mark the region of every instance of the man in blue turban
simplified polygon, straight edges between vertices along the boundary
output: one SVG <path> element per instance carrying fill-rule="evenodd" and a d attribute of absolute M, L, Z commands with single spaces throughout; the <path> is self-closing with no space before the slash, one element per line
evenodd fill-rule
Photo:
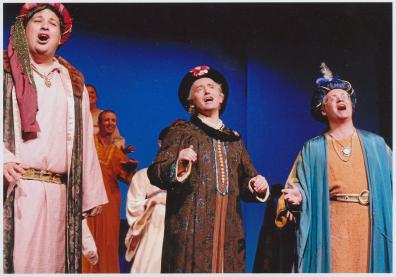
<path fill-rule="evenodd" d="M 322 62 L 321 68 L 324 76 L 316 81 L 317 88 L 312 99 L 312 115 L 317 119 L 328 124 L 326 133 L 309 140 L 305 143 L 294 164 L 278 204 L 277 215 L 275 223 L 280 228 L 286 225 L 288 221 L 293 220 L 297 222 L 297 259 L 296 272 L 392 272 L 392 153 L 381 136 L 355 128 L 352 117 L 356 104 L 356 95 L 350 83 L 333 75 L 328 67 Z"/>

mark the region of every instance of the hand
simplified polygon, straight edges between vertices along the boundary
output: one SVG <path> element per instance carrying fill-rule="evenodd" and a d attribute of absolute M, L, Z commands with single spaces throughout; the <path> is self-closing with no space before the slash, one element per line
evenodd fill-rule
<path fill-rule="evenodd" d="M 288 221 L 292 221 L 296 223 L 296 219 L 292 212 L 288 211 L 286 213 L 286 217 Z"/>
<path fill-rule="evenodd" d="M 99 259 L 99 257 L 97 251 L 91 250 L 90 250 L 85 254 L 87 255 L 84 255 L 91 265 L 96 265 Z"/>
<path fill-rule="evenodd" d="M 98 215 L 102 212 L 103 206 L 101 205 L 99 206 L 97 206 L 90 210 L 89 215 L 90 216 L 94 216 Z"/>
<path fill-rule="evenodd" d="M 252 188 L 256 193 L 261 194 L 265 192 L 269 187 L 267 180 L 261 175 L 257 175 L 251 179 L 251 184 Z"/>
<path fill-rule="evenodd" d="M 123 169 L 128 172 L 133 172 L 137 167 L 138 161 L 134 159 L 130 159 L 127 161 L 121 161 L 120 164 Z"/>
<path fill-rule="evenodd" d="M 123 147 L 121 147 L 121 151 L 125 154 L 130 153 L 132 153 L 136 151 L 136 148 L 134 146 L 130 145 Z"/>
<path fill-rule="evenodd" d="M 24 174 L 25 173 L 25 169 L 28 169 L 28 166 L 21 164 L 20 164 L 13 162 L 3 163 L 3 175 L 5 179 L 8 183 L 14 183 L 20 179 L 23 173 Z"/>
<path fill-rule="evenodd" d="M 197 154 L 196 153 L 193 149 L 193 145 L 190 145 L 189 148 L 182 149 L 179 153 L 178 158 L 180 160 L 183 162 L 185 161 L 190 162 L 196 162 L 197 158 Z"/>
<path fill-rule="evenodd" d="M 300 191 L 297 186 L 290 182 L 288 182 L 287 187 L 287 188 L 282 190 L 282 192 L 284 195 L 284 197 L 285 201 L 286 201 L 292 205 L 297 206 L 298 206 L 301 204 L 302 200 L 302 196 Z"/>

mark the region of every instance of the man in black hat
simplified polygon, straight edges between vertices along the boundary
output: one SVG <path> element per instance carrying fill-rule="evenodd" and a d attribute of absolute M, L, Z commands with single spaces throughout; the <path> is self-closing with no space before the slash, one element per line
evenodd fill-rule
<path fill-rule="evenodd" d="M 305 143 L 296 160 L 278 205 L 276 225 L 283 228 L 287 221 L 286 217 L 293 219 L 292 210 L 299 209 L 299 222 L 297 230 L 297 263 L 296 268 L 298 272 L 392 272 L 392 168 L 391 151 L 380 136 L 354 127 L 352 115 L 356 105 L 356 94 L 349 82 L 334 76 L 323 62 L 321 66 L 324 76 L 316 81 L 317 87 L 312 100 L 312 113 L 315 118 L 328 123 L 328 130 L 322 135 L 314 138 Z"/>
<path fill-rule="evenodd" d="M 194 68 L 185 75 L 179 88 L 179 98 L 184 107 L 191 115 L 191 121 L 172 128 L 165 138 L 155 161 L 148 169 L 148 175 L 151 183 L 167 191 L 167 203 L 162 264 L 162 272 L 245 272 L 245 244 L 239 199 L 247 201 L 266 201 L 269 195 L 268 183 L 263 176 L 259 175 L 251 162 L 245 147 L 238 133 L 225 127 L 219 116 L 224 111 L 228 93 L 228 85 L 222 74 L 208 66 L 199 66 Z"/>

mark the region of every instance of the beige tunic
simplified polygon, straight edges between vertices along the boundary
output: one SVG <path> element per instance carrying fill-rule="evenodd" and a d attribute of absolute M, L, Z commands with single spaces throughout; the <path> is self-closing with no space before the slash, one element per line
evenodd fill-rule
<path fill-rule="evenodd" d="M 21 179 L 16 184 L 10 184 L 8 192 L 16 185 L 15 194 L 15 226 L 14 257 L 14 267 L 15 273 L 65 273 L 65 252 L 66 186 L 57 184 L 38 181 Z M 20 162 L 32 168 L 52 171 L 58 173 L 67 173 L 70 166 L 74 132 L 74 104 L 72 87 L 68 70 L 55 60 L 51 69 L 59 69 L 53 75 L 50 88 L 46 86 L 43 79 L 34 72 L 34 80 L 37 88 L 38 106 L 37 120 L 41 128 L 37 138 L 24 142 L 21 137 L 19 113 L 15 97 L 15 88 L 13 92 L 13 100 L 15 135 L 16 144 L 15 155 L 3 148 L 4 162 Z M 83 99 L 83 128 L 84 132 L 83 143 L 83 212 L 107 202 L 107 197 L 105 192 L 99 164 L 93 141 L 93 125 L 89 110 L 87 92 L 84 88 Z"/>
<path fill-rule="evenodd" d="M 331 271 L 340 273 L 349 272 L 368 272 L 369 251 L 370 243 L 370 223 L 369 206 L 364 206 L 357 203 L 330 201 L 331 248 Z M 352 154 L 347 162 L 342 161 L 335 151 L 333 144 L 330 139 L 327 141 L 328 149 L 328 163 L 330 191 L 330 196 L 341 193 L 346 194 L 358 194 L 369 187 L 368 186 L 364 158 L 361 145 L 358 137 L 356 134 L 353 139 L 353 145 Z M 350 139 L 340 141 L 343 146 L 350 144 Z M 335 143 L 336 150 L 342 148 Z"/>
<path fill-rule="evenodd" d="M 126 211 L 128 223 L 130 228 L 126 237 L 125 242 L 127 247 L 126 258 L 129 262 L 134 258 L 133 264 L 131 268 L 131 273 L 161 273 L 162 246 L 163 242 L 164 230 L 166 196 L 166 192 L 151 184 L 147 176 L 147 167 L 136 173 L 132 179 L 127 196 L 127 204 Z"/>

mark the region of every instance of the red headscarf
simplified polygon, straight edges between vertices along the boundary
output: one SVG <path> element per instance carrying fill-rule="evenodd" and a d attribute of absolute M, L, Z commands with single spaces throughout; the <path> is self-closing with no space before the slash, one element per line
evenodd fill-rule
<path fill-rule="evenodd" d="M 48 5 L 52 6 L 57 10 L 58 10 L 63 19 L 64 27 L 64 31 L 61 35 L 61 39 L 60 43 L 63 44 L 68 40 L 71 35 L 72 30 L 72 26 L 73 20 L 70 14 L 64 5 L 60 3 L 27 3 L 22 6 L 22 7 L 19 12 L 18 17 L 22 17 L 22 18 L 26 16 L 30 10 L 42 5 Z"/>
<path fill-rule="evenodd" d="M 30 78 L 26 69 L 24 69 L 20 61 L 23 56 L 27 56 L 18 52 L 14 45 L 14 31 L 12 29 L 8 47 L 8 54 L 10 62 L 11 70 L 15 85 L 16 96 L 20 113 L 22 136 L 25 141 L 37 137 L 37 132 L 41 131 L 36 119 L 36 115 L 38 110 L 37 95 L 36 89 L 33 82 Z M 67 9 L 60 3 L 27 3 L 22 6 L 18 16 L 19 20 L 23 20 L 23 17 L 32 9 L 42 5 L 48 4 L 56 8 L 62 16 L 64 25 L 64 31 L 61 35 L 61 44 L 65 43 L 71 35 L 72 27 L 72 19 Z M 26 41 L 25 37 L 22 38 Z"/>

